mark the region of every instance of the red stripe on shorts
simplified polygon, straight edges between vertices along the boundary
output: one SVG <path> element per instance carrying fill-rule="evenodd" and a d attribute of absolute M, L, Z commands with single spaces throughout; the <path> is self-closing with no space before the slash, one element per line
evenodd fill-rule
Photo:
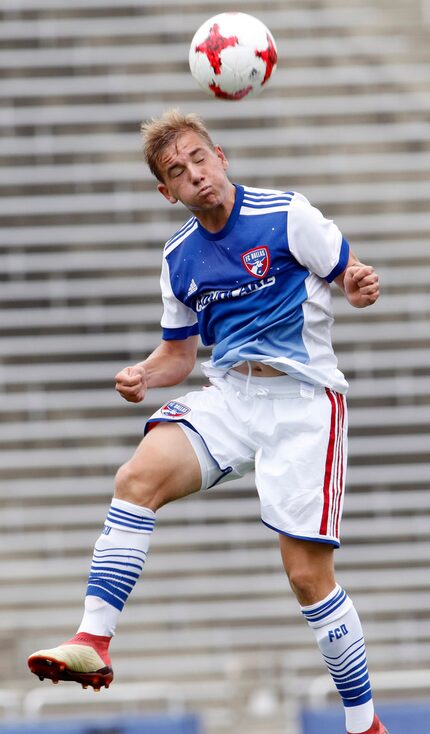
<path fill-rule="evenodd" d="M 335 518 L 334 535 L 338 538 L 339 532 L 339 527 L 344 480 L 344 435 L 345 413 L 345 399 L 343 395 L 337 394 L 338 405 L 339 409 L 339 425 L 338 448 L 337 481 L 337 493 Z"/>
<path fill-rule="evenodd" d="M 324 486 L 323 490 L 324 500 L 322 516 L 320 528 L 320 535 L 327 535 L 329 510 L 331 501 L 330 492 L 332 473 L 333 462 L 336 439 L 336 403 L 335 398 L 331 391 L 326 387 L 326 394 L 330 401 L 331 405 L 331 415 L 330 432 L 326 460 L 324 480 Z"/>

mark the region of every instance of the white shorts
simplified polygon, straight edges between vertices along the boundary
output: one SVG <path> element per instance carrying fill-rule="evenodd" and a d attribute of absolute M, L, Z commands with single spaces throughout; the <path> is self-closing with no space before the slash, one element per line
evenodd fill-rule
<path fill-rule="evenodd" d="M 154 424 L 165 421 L 179 422 L 191 442 L 201 465 L 203 489 L 243 476 L 253 470 L 261 507 L 261 520 L 268 526 L 279 533 L 298 538 L 339 545 L 339 528 L 343 505 L 346 465 L 347 439 L 347 413 L 345 396 L 327 388 L 314 387 L 285 375 L 271 378 L 249 378 L 231 370 L 224 377 L 211 380 L 212 385 L 186 394 L 166 404 L 148 420 L 145 432 Z"/>

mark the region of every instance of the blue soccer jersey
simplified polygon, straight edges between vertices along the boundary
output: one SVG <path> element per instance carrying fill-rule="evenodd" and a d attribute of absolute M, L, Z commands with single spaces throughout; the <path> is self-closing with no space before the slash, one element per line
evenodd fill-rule
<path fill-rule="evenodd" d="M 339 371 L 331 340 L 333 318 L 329 283 L 346 268 L 349 255 L 349 245 L 333 221 L 327 219 L 299 193 L 236 186 L 235 204 L 228 220 L 222 230 L 212 233 L 204 229 L 194 216 L 165 244 L 161 281 L 164 310 L 161 322 L 164 340 L 183 339 L 199 333 L 203 344 L 212 347 L 211 365 L 222 373 L 245 360 L 253 360 L 267 364 L 300 380 L 345 392 L 348 386 L 343 374 Z"/>

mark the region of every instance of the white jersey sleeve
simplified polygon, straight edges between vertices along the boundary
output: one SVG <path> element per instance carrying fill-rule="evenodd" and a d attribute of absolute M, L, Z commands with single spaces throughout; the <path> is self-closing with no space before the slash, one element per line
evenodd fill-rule
<path fill-rule="evenodd" d="M 161 322 L 163 339 L 170 340 L 181 339 L 185 339 L 190 336 L 198 334 L 198 326 L 196 314 L 176 297 L 171 286 L 169 266 L 166 258 L 163 258 L 162 270 L 160 280 L 162 299 L 164 308 Z"/>
<path fill-rule="evenodd" d="M 346 268 L 349 255 L 349 244 L 343 237 L 339 229 L 333 221 L 325 218 L 321 212 L 311 204 L 302 194 L 296 193 L 291 203 L 288 216 L 288 229 L 287 233 L 290 252 L 298 262 L 312 272 L 330 282 Z"/>

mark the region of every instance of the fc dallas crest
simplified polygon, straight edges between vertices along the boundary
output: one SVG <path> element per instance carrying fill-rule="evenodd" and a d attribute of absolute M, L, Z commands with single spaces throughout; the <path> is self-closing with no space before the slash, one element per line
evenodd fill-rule
<path fill-rule="evenodd" d="M 190 412 L 190 408 L 182 403 L 175 401 L 170 401 L 161 408 L 161 413 L 171 418 L 180 418 Z"/>
<path fill-rule="evenodd" d="M 247 271 L 255 278 L 263 278 L 268 272 L 270 265 L 270 254 L 268 249 L 266 246 L 262 246 L 251 249 L 242 255 L 242 261 Z"/>

